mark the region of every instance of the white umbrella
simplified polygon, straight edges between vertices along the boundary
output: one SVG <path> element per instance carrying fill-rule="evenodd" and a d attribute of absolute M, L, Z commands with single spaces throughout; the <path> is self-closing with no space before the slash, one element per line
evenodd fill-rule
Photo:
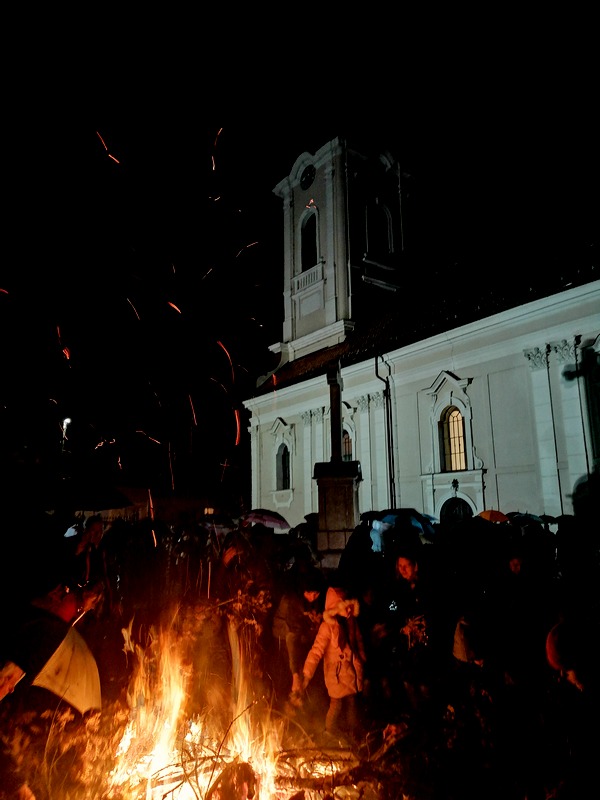
<path fill-rule="evenodd" d="M 31 684 L 47 689 L 70 704 L 82 714 L 91 709 L 101 710 L 101 689 L 99 673 L 96 661 L 84 639 L 72 626 L 60 644 L 32 682 Z"/>
<path fill-rule="evenodd" d="M 283 516 L 277 512 L 268 509 L 256 508 L 241 516 L 242 521 L 247 524 L 261 524 L 266 527 L 271 528 L 277 533 L 286 533 L 290 530 L 291 526 Z"/>

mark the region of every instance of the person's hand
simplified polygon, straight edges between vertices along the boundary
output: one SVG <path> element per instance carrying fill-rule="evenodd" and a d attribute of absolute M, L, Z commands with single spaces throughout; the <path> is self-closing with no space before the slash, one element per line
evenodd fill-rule
<path fill-rule="evenodd" d="M 26 673 L 15 663 L 8 661 L 0 670 L 0 700 L 13 692 L 17 684 Z"/>
<path fill-rule="evenodd" d="M 301 694 L 304 690 L 304 683 L 303 676 L 298 673 L 294 673 L 292 677 L 292 687 L 291 689 L 292 693 L 299 693 Z"/>
<path fill-rule="evenodd" d="M 399 723 L 390 723 L 384 728 L 383 733 L 384 740 L 389 741 L 396 740 L 402 737 L 406 733 L 408 729 L 408 725 L 404 721 Z"/>

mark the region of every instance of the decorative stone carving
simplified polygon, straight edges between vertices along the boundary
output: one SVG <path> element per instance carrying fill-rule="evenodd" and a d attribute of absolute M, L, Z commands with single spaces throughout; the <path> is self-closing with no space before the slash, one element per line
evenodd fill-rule
<path fill-rule="evenodd" d="M 276 438 L 284 435 L 287 430 L 288 432 L 290 427 L 282 417 L 277 417 L 277 418 L 272 425 L 270 432 L 272 436 Z"/>
<path fill-rule="evenodd" d="M 369 403 L 369 399 L 368 395 L 363 395 L 354 401 L 359 412 L 364 413 L 368 411 Z"/>
<path fill-rule="evenodd" d="M 559 343 L 550 344 L 552 351 L 556 354 L 559 364 L 563 364 L 573 362 L 576 356 L 575 355 L 576 347 L 575 342 L 568 342 L 567 340 L 563 340 Z"/>
<path fill-rule="evenodd" d="M 542 350 L 536 347 L 537 348 L 528 349 L 523 351 L 524 355 L 528 359 L 530 370 L 535 371 L 541 369 L 546 369 L 548 364 L 548 353 L 546 349 Z"/>
<path fill-rule="evenodd" d="M 483 460 L 476 455 L 476 451 L 475 446 L 472 447 L 473 463 L 473 469 L 479 470 L 478 469 L 483 469 Z"/>
<path fill-rule="evenodd" d="M 379 392 L 369 396 L 370 401 L 374 409 L 379 409 L 383 408 L 384 404 L 384 399 L 383 392 Z"/>

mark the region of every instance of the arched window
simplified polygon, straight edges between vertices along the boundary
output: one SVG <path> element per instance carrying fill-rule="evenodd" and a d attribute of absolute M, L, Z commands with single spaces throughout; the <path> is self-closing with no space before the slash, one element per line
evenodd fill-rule
<path fill-rule="evenodd" d="M 440 464 L 443 472 L 466 470 L 465 437 L 464 418 L 456 406 L 448 406 L 443 411 L 439 422 L 440 438 Z"/>
<path fill-rule="evenodd" d="M 312 269 L 318 263 L 317 234 L 317 218 L 315 213 L 310 213 L 303 220 L 301 232 L 301 264 L 302 272 Z"/>
<path fill-rule="evenodd" d="M 276 487 L 277 491 L 286 490 L 290 490 L 290 453 L 286 444 L 282 443 L 278 448 L 276 458 Z"/>
<path fill-rule="evenodd" d="M 389 210 L 377 200 L 375 202 L 368 205 L 366 210 L 367 214 L 367 253 L 373 257 L 383 258 L 392 252 L 391 231 L 391 222 Z"/>
<path fill-rule="evenodd" d="M 352 461 L 353 452 L 352 451 L 352 439 L 348 431 L 344 428 L 342 436 L 342 461 Z"/>

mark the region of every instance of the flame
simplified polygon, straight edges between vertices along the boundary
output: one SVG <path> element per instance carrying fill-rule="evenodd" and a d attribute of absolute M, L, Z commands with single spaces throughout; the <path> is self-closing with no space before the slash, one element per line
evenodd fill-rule
<path fill-rule="evenodd" d="M 210 674 L 213 659 L 210 646 L 199 652 L 189 646 L 189 640 L 174 622 L 162 630 L 153 628 L 146 646 L 133 642 L 130 625 L 123 633 L 127 649 L 134 654 L 137 665 L 128 690 L 129 720 L 115 755 L 115 767 L 109 777 L 110 787 L 126 800 L 158 800 L 167 796 L 173 800 L 197 800 L 204 797 L 237 768 L 244 767 L 246 776 L 253 774 L 260 789 L 254 792 L 254 797 L 277 798 L 277 752 L 281 750 L 282 722 L 274 718 L 265 698 L 253 698 L 247 648 L 250 644 L 246 634 L 232 619 L 226 621 L 226 641 L 231 651 L 231 682 L 229 686 Z M 203 680 L 207 704 L 194 715 L 188 715 L 194 681 Z M 196 611 L 208 626 L 214 610 L 212 606 L 210 611 Z M 223 709 L 228 706 L 232 720 L 223 728 Z M 247 796 L 242 787 L 239 798 Z"/>

